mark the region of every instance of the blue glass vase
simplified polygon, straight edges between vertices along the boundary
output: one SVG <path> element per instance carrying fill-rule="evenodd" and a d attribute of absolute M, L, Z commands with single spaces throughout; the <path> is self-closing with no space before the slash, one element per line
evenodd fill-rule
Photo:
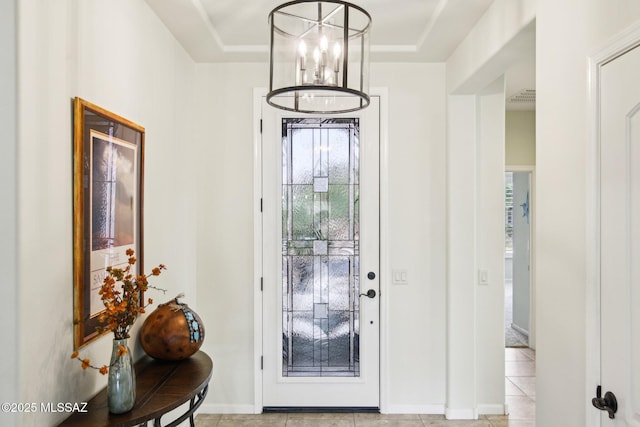
<path fill-rule="evenodd" d="M 108 377 L 107 394 L 109 411 L 114 414 L 118 414 L 126 412 L 132 409 L 135 403 L 135 390 L 136 388 L 132 354 L 129 348 L 127 339 L 114 339 Z M 127 354 L 119 355 L 119 346 L 124 346 Z"/>

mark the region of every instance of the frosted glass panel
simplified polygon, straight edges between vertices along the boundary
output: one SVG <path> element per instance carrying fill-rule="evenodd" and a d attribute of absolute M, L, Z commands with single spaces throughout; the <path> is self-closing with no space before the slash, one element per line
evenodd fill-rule
<path fill-rule="evenodd" d="M 283 376 L 314 377 L 359 376 L 359 252 L 358 229 L 359 119 L 283 119 L 283 168 L 282 209 L 283 239 L 282 243 L 283 311 Z"/>
<path fill-rule="evenodd" d="M 331 257 L 329 264 L 329 283 L 330 291 L 328 296 L 332 311 L 339 310 L 349 310 L 350 300 L 352 296 L 350 293 L 352 277 L 351 272 L 351 257 Z"/>
<path fill-rule="evenodd" d="M 352 214 L 352 209 L 354 200 L 350 192 L 354 186 L 346 185 L 331 185 L 331 190 L 329 193 L 329 219 L 328 223 L 329 229 L 329 237 L 333 240 L 353 240 L 353 229 L 352 227 L 354 218 Z"/>
<path fill-rule="evenodd" d="M 330 129 L 322 135 L 331 141 L 331 148 L 329 158 L 329 168 L 330 184 L 349 184 L 350 182 L 349 177 L 351 172 L 350 167 L 350 155 L 352 151 L 349 142 L 349 133 L 348 129 Z"/>
<path fill-rule="evenodd" d="M 293 312 L 292 315 L 293 318 L 291 335 L 292 349 L 291 359 L 295 361 L 296 366 L 305 367 L 313 367 L 314 363 L 314 351 L 313 347 L 315 334 L 313 322 L 313 312 Z"/>
<path fill-rule="evenodd" d="M 291 147 L 291 151 L 292 159 L 291 163 L 292 167 L 292 184 L 313 184 L 313 178 L 313 140 L 312 129 L 292 129 L 292 135 L 296 139 L 296 144 Z"/>
<path fill-rule="evenodd" d="M 289 258 L 291 258 L 292 264 L 292 269 L 291 280 L 292 284 L 291 303 L 293 310 L 299 312 L 312 310 L 314 301 L 313 298 L 313 257 L 306 257 L 294 256 Z"/>
<path fill-rule="evenodd" d="M 342 311 L 332 311 L 329 315 L 329 327 L 333 332 L 329 339 L 329 346 L 332 350 L 329 354 L 329 365 L 334 366 L 349 365 L 351 356 L 350 347 L 350 331 L 349 327 L 351 320 L 348 312 Z"/>
<path fill-rule="evenodd" d="M 290 185 L 291 198 L 290 205 L 292 209 L 292 238 L 296 240 L 306 240 L 313 239 L 315 235 L 314 226 L 313 185 Z"/>

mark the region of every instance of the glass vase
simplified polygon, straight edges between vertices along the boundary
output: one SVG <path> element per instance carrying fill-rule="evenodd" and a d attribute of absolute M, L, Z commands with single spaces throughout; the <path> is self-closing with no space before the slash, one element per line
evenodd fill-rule
<path fill-rule="evenodd" d="M 132 354 L 129 348 L 127 339 L 114 339 L 108 377 L 107 394 L 109 411 L 114 414 L 118 414 L 126 412 L 133 408 L 135 401 L 135 390 L 136 388 Z M 126 349 L 126 354 L 119 354 L 119 347 L 123 345 Z"/>

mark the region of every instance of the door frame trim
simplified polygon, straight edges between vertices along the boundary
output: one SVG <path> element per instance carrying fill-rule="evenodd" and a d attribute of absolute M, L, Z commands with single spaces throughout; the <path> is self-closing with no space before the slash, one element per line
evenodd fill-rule
<path fill-rule="evenodd" d="M 262 366 L 263 334 L 263 319 L 261 282 L 263 267 L 262 220 L 261 203 L 263 191 L 262 184 L 262 152 L 261 147 L 262 135 L 261 131 L 262 99 L 266 97 L 268 90 L 262 87 L 255 87 L 253 91 L 253 212 L 253 242 L 254 246 L 253 257 L 253 312 L 254 316 L 253 333 L 254 359 L 254 413 L 261 413 L 263 408 L 263 398 L 262 394 L 263 384 Z M 389 214 L 388 209 L 389 191 L 388 172 L 389 168 L 388 107 L 388 87 L 371 88 L 371 95 L 379 97 L 380 161 L 379 167 L 380 239 L 380 324 L 379 385 L 380 413 L 388 412 L 388 341 L 388 289 L 390 273 L 388 240 L 389 232 Z"/>
<path fill-rule="evenodd" d="M 600 153 L 601 141 L 600 137 L 601 71 L 603 66 L 640 45 L 640 22 L 632 25 L 610 38 L 604 45 L 589 56 L 588 123 L 589 121 L 586 173 L 586 260 L 586 305 L 585 310 L 586 348 L 585 399 L 589 403 L 601 378 L 600 364 L 601 360 L 600 350 L 601 334 L 600 328 L 601 314 L 601 288 L 600 275 L 601 247 L 600 234 L 601 230 L 600 215 Z M 600 412 L 593 409 L 591 405 L 587 404 L 585 418 L 587 427 L 601 427 Z"/>

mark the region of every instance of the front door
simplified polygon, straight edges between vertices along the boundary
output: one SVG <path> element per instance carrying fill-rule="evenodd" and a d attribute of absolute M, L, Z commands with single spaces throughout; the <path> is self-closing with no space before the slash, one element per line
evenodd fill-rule
<path fill-rule="evenodd" d="M 592 403 L 602 406 L 601 426 L 640 426 L 640 86 L 638 78 L 640 74 L 640 46 L 602 66 L 600 85 L 600 193 L 601 321 L 601 387 L 600 398 Z M 604 396 L 609 390 L 616 398 L 618 411 L 608 410 L 613 406 L 611 396 Z"/>
<path fill-rule="evenodd" d="M 262 103 L 263 265 L 263 406 L 267 408 L 298 407 L 379 407 L 379 127 L 378 122 L 379 100 L 374 96 L 368 109 L 344 115 L 320 117 L 283 112 Z"/>

